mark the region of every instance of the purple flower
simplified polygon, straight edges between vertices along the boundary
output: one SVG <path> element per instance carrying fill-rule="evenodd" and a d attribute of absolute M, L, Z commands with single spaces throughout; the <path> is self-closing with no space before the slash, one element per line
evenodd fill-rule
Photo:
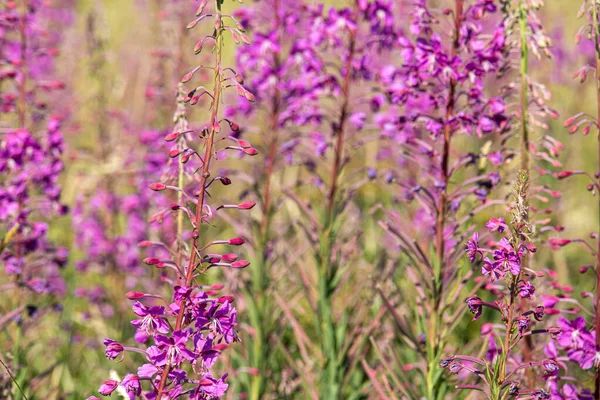
<path fill-rule="evenodd" d="M 466 300 L 467 305 L 471 313 L 474 314 L 473 321 L 479 319 L 482 313 L 482 308 L 483 304 L 482 300 L 478 296 L 474 296 L 467 299 Z"/>
<path fill-rule="evenodd" d="M 186 345 L 190 335 L 190 331 L 179 331 L 173 331 L 172 337 L 168 337 L 160 334 L 154 336 L 157 352 L 152 355 L 151 346 L 148 350 L 148 355 L 151 361 L 157 366 L 163 366 L 167 365 L 176 366 L 180 365 L 184 358 L 191 362 L 197 358 L 196 354 L 186 348 Z"/>
<path fill-rule="evenodd" d="M 201 381 L 194 393 L 193 398 L 198 400 L 212 397 L 219 398 L 224 395 L 228 388 L 228 384 L 224 382 L 227 378 L 228 374 L 224 374 L 221 378 L 217 379 L 213 378 L 210 374 L 207 374 Z"/>
<path fill-rule="evenodd" d="M 590 334 L 585 328 L 586 322 L 583 317 L 577 317 L 571 322 L 564 317 L 560 317 L 557 323 L 561 331 L 561 333 L 558 338 L 559 345 L 565 348 L 580 348 L 584 345 L 585 337 Z"/>
<path fill-rule="evenodd" d="M 502 218 L 492 218 L 486 223 L 486 227 L 491 231 L 498 231 L 499 233 L 503 233 L 507 227 L 507 226 L 504 219 Z"/>
<path fill-rule="evenodd" d="M 479 234 L 478 232 L 474 232 L 471 238 L 467 243 L 468 256 L 469 256 L 471 263 L 474 263 L 477 258 L 477 254 L 483 256 L 482 252 L 479 249 Z"/>
<path fill-rule="evenodd" d="M 110 379 L 112 380 L 107 380 L 102 384 L 98 390 L 99 393 L 104 396 L 109 396 L 117 387 L 119 383 L 118 381 L 114 380 Z"/>
<path fill-rule="evenodd" d="M 138 376 L 133 374 L 127 374 L 122 381 L 121 384 L 125 389 L 127 392 L 132 394 L 135 396 L 139 396 L 141 393 L 141 388 L 140 381 Z"/>
<path fill-rule="evenodd" d="M 500 263 L 491 261 L 486 257 L 483 262 L 481 269 L 481 273 L 484 275 L 489 275 L 492 282 L 505 276 L 505 272 Z"/>
<path fill-rule="evenodd" d="M 131 321 L 131 324 L 138 329 L 143 331 L 150 335 L 154 335 L 156 331 L 164 334 L 168 334 L 170 330 L 168 325 L 163 316 L 165 312 L 165 307 L 161 306 L 156 306 L 148 307 L 137 301 L 132 304 L 133 313 L 143 318 Z"/>
<path fill-rule="evenodd" d="M 104 341 L 104 345 L 106 346 L 105 353 L 107 359 L 112 360 L 116 359 L 117 357 L 121 356 L 120 362 L 124 357 L 124 350 L 123 346 L 119 343 L 111 339 L 106 338 Z"/>
<path fill-rule="evenodd" d="M 535 287 L 528 281 L 522 281 L 518 283 L 519 296 L 522 298 L 531 298 L 533 295 L 535 291 Z"/>

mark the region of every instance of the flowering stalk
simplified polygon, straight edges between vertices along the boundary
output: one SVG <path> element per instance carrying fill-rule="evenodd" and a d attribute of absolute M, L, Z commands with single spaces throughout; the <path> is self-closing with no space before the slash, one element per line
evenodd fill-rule
<path fill-rule="evenodd" d="M 482 380 L 483 386 L 458 385 L 462 389 L 483 391 L 490 400 L 499 400 L 511 397 L 526 398 L 546 399 L 551 396 L 544 390 L 523 385 L 520 379 L 521 373 L 528 369 L 543 367 L 546 379 L 557 375 L 561 365 L 555 358 L 547 358 L 540 362 L 530 361 L 520 361 L 516 354 L 518 349 L 517 345 L 524 339 L 533 335 L 550 335 L 555 338 L 560 332 L 560 328 L 556 327 L 537 329 L 530 328 L 531 317 L 538 321 L 544 318 L 544 306 L 538 306 L 532 309 L 520 309 L 519 298 L 531 298 L 536 290 L 529 280 L 522 279 L 526 269 L 523 263 L 526 254 L 536 250 L 531 241 L 532 232 L 529 221 L 529 178 L 527 172 L 520 170 L 514 188 L 514 201 L 511 207 L 513 219 L 509 224 L 499 223 L 491 219 L 487 225 L 490 230 L 502 233 L 510 228 L 511 234 L 495 244 L 496 251 L 478 247 L 478 237 L 473 237 L 469 244 L 475 253 L 475 260 L 483 257 L 482 273 L 488 276 L 491 282 L 501 279 L 506 283 L 506 290 L 501 290 L 502 298 L 492 303 L 486 302 L 477 296 L 471 297 L 466 300 L 469 309 L 475 315 L 473 321 L 481 317 L 483 308 L 487 307 L 500 313 L 504 327 L 501 333 L 505 334 L 501 350 L 491 349 L 490 359 L 482 359 L 459 355 L 443 358 L 440 365 L 457 375 L 463 369 L 472 373 Z M 484 257 L 484 253 L 493 253 L 493 260 Z M 509 368 L 510 363 L 517 367 Z"/>
<path fill-rule="evenodd" d="M 443 345 L 439 341 L 440 336 L 438 331 L 440 327 L 440 305 L 444 289 L 445 251 L 445 225 L 448 202 L 449 167 L 452 133 L 451 121 L 454 117 L 456 89 L 456 80 L 452 77 L 449 81 L 448 94 L 444 119 L 441 171 L 442 188 L 437 209 L 436 234 L 436 260 L 434 264 L 434 274 L 432 314 L 430 318 L 428 335 L 429 339 L 427 351 L 428 356 L 427 387 L 428 398 L 433 398 L 438 390 L 436 368 Z M 455 0 L 453 14 L 454 18 L 453 35 L 450 57 L 455 58 L 460 45 L 460 33 L 463 17 L 464 0 Z"/>
<path fill-rule="evenodd" d="M 219 110 L 222 87 L 224 77 L 221 75 L 222 63 L 221 65 L 224 29 L 221 11 L 222 0 L 215 0 L 216 15 L 215 20 L 215 58 L 212 103 L 210 107 L 212 111 L 209 122 L 208 134 L 205 138 L 205 151 L 202 160 L 203 165 L 197 197 L 195 220 L 198 224 L 193 236 L 191 253 L 188 265 L 185 271 L 184 287 L 190 287 L 197 267 L 196 262 L 197 253 L 199 252 L 198 241 L 201 231 L 201 225 L 203 218 L 204 204 L 208 180 L 210 176 L 210 165 L 214 152 L 213 148 L 215 135 L 215 129 L 219 123 L 217 119 Z M 185 299 L 181 299 L 178 303 L 179 309 L 176 320 L 175 329 L 177 331 L 181 330 L 186 309 L 184 305 Z M 163 394 L 170 370 L 170 366 L 168 364 L 163 371 L 158 389 L 157 399 L 161 399 Z"/>
<path fill-rule="evenodd" d="M 215 245 L 238 246 L 244 244 L 244 239 L 213 240 L 201 245 L 206 240 L 202 224 L 210 222 L 217 214 L 231 209 L 246 210 L 253 208 L 255 202 L 245 202 L 237 205 L 227 204 L 214 207 L 208 204 L 209 188 L 215 184 L 231 185 L 231 179 L 225 176 L 211 177 L 211 167 L 218 154 L 232 150 L 241 154 L 256 155 L 257 151 L 248 142 L 236 140 L 232 135 L 227 138 L 238 142 L 240 146 L 218 147 L 222 140 L 216 138 L 224 129 L 220 123 L 226 121 L 233 133 L 240 129 L 234 122 L 220 118 L 219 111 L 224 89 L 234 87 L 239 94 L 252 101 L 255 97 L 241 85 L 243 81 L 232 68 L 223 68 L 222 61 L 224 34 L 229 31 L 236 38 L 248 42 L 240 27 L 227 26 L 225 22 L 233 17 L 221 12 L 222 0 L 215 0 L 213 13 L 205 13 L 206 1 L 201 1 L 195 20 L 187 25 L 189 30 L 208 17 L 214 17 L 214 34 L 203 38 L 201 43 L 211 40 L 214 44 L 215 63 L 213 67 L 198 66 L 183 77 L 182 82 L 189 82 L 201 68 L 213 71 L 213 89 L 210 94 L 202 85 L 197 87 L 184 96 L 180 96 L 175 116 L 175 129 L 181 129 L 166 135 L 165 140 L 174 144 L 168 155 L 186 166 L 174 168 L 169 166 L 159 182 L 150 184 L 150 189 L 157 192 L 176 191 L 181 202 L 172 204 L 167 210 L 159 211 L 151 220 L 161 219 L 170 211 L 186 217 L 192 228 L 191 246 L 185 246 L 181 237 L 177 237 L 172 247 L 162 242 L 144 241 L 139 244 L 144 247 L 159 246 L 170 250 L 166 256 L 147 257 L 143 263 L 156 268 L 175 271 L 176 277 L 172 279 L 165 275 L 162 280 L 173 286 L 173 302 L 168 303 L 168 310 L 162 306 L 147 306 L 136 300 L 165 299 L 160 295 L 142 292 L 128 292 L 127 297 L 134 301 L 133 310 L 140 318 L 131 322 L 137 329 L 136 338 L 141 344 L 153 337 L 155 345 L 142 349 L 124 346 L 110 339 L 105 340 L 107 358 L 113 359 L 124 356 L 124 351 L 145 354 L 149 363 L 140 366 L 137 374 L 128 374 L 120 381 L 108 380 L 98 389 L 101 394 L 108 395 L 120 385 L 133 397 L 142 397 L 141 381 L 151 381 L 151 389 L 143 394 L 158 399 L 187 396 L 194 399 L 220 399 L 227 391 L 226 374 L 217 379 L 212 376 L 210 370 L 223 350 L 231 343 L 239 340 L 236 333 L 236 311 L 231 304 L 235 299 L 231 296 L 212 297 L 225 285 L 199 286 L 194 282 L 212 268 L 225 268 L 238 269 L 248 267 L 249 261 L 237 259 L 238 255 L 208 253 Z M 210 119 L 207 125 L 199 130 L 189 129 L 183 111 L 183 103 L 197 104 L 202 95 L 210 97 Z M 193 149 L 192 137 L 197 135 L 201 139 L 204 149 L 203 155 Z M 184 176 L 192 178 L 194 186 L 192 197 L 183 183 Z M 187 374 L 183 368 L 186 361 L 200 377 Z M 193 342 L 193 351 L 187 347 L 190 338 Z M 176 229 L 182 235 L 183 228 L 179 223 Z M 234 76 L 227 76 L 229 70 Z"/>

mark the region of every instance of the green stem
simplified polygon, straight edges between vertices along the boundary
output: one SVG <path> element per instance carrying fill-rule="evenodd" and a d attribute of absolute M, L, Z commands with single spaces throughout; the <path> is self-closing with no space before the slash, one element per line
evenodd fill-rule
<path fill-rule="evenodd" d="M 440 309 L 444 287 L 445 261 L 445 246 L 444 235 L 448 197 L 448 185 L 450 181 L 449 161 L 451 148 L 452 128 L 449 122 L 454 117 L 456 82 L 452 78 L 448 90 L 448 98 L 445 113 L 445 121 L 443 133 L 443 144 L 441 166 L 441 173 L 445 188 L 440 194 L 440 199 L 437 211 L 435 244 L 436 254 L 436 261 L 434 262 L 433 291 L 431 299 L 427 343 L 427 360 L 428 368 L 426 376 L 427 399 L 435 399 L 438 393 L 440 382 L 438 378 L 439 360 L 442 347 L 440 340 Z M 454 35 L 451 52 L 453 58 L 456 54 L 460 46 L 459 41 L 463 15 L 464 0 L 455 0 L 454 25 Z"/>

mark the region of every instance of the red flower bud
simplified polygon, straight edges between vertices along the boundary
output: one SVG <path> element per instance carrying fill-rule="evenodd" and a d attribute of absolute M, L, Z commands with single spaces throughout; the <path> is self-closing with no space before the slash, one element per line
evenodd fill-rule
<path fill-rule="evenodd" d="M 228 241 L 230 245 L 241 245 L 245 243 L 245 240 L 241 238 L 231 238 L 233 239 L 229 239 L 229 241 Z"/>
<path fill-rule="evenodd" d="M 238 209 L 246 210 L 248 209 L 252 209 L 256 204 L 255 202 L 249 201 L 250 202 L 245 202 L 238 205 Z"/>
<path fill-rule="evenodd" d="M 141 247 L 148 247 L 152 245 L 152 242 L 147 240 L 146 241 L 142 241 L 138 243 L 138 246 Z"/>
<path fill-rule="evenodd" d="M 143 262 L 148 265 L 156 265 L 160 263 L 160 260 L 157 258 L 152 257 L 148 257 L 144 259 Z"/>
<path fill-rule="evenodd" d="M 223 296 L 221 297 L 220 297 L 216 300 L 220 303 L 224 303 L 227 302 L 231 303 L 236 299 L 232 296 Z"/>
<path fill-rule="evenodd" d="M 258 154 L 258 151 L 254 148 L 244 148 L 243 151 L 246 154 L 253 156 Z"/>
<path fill-rule="evenodd" d="M 241 147 L 244 148 L 250 148 L 252 147 L 250 143 L 244 140 L 239 140 L 238 142 Z"/>
<path fill-rule="evenodd" d="M 149 188 L 154 191 L 162 191 L 166 189 L 166 185 L 165 185 L 161 183 L 153 183 L 149 185 Z"/>
<path fill-rule="evenodd" d="M 551 238 L 549 241 L 551 248 L 556 249 L 563 247 L 571 243 L 571 240 L 567 239 L 557 238 Z"/>
<path fill-rule="evenodd" d="M 557 173 L 557 178 L 559 179 L 563 179 L 568 177 L 574 174 L 573 173 L 572 171 L 561 171 Z"/>
<path fill-rule="evenodd" d="M 165 140 L 168 142 L 169 142 L 173 141 L 177 139 L 181 136 L 181 133 L 179 132 L 173 132 L 165 136 Z"/>
<path fill-rule="evenodd" d="M 589 265 L 585 265 L 580 267 L 579 270 L 580 273 L 582 274 L 586 272 L 590 269 L 594 267 L 590 264 Z"/>
<path fill-rule="evenodd" d="M 231 265 L 232 268 L 245 268 L 251 263 L 247 260 L 238 260 L 240 261 L 236 261 L 233 263 Z"/>
<path fill-rule="evenodd" d="M 138 292 L 127 292 L 125 295 L 128 299 L 133 300 L 142 298 L 146 295 L 144 293 Z"/>
<path fill-rule="evenodd" d="M 235 254 L 223 254 L 222 256 L 222 260 L 225 262 L 233 262 L 237 260 L 238 256 Z"/>

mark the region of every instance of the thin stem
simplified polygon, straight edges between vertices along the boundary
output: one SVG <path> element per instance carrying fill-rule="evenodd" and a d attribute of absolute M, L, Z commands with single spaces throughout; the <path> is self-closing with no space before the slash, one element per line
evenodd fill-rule
<path fill-rule="evenodd" d="M 274 92 L 272 99 L 269 128 L 270 132 L 269 149 L 265 165 L 262 209 L 263 213 L 260 225 L 260 231 L 258 255 L 259 263 L 254 267 L 253 292 L 249 294 L 250 306 L 254 308 L 256 337 L 253 343 L 254 349 L 252 366 L 261 372 L 252 376 L 249 400 L 259 400 L 264 396 L 266 376 L 267 358 L 270 353 L 268 342 L 271 332 L 268 331 L 266 317 L 272 312 L 267 305 L 266 292 L 269 286 L 267 271 L 267 265 L 268 249 L 271 238 L 270 228 L 271 224 L 272 190 L 272 183 L 275 165 L 277 161 L 278 150 L 279 121 L 281 94 L 279 88 L 279 77 L 275 76 L 277 81 L 274 85 Z M 273 0 L 273 11 L 275 22 L 275 27 L 279 28 L 281 24 L 279 13 L 279 0 Z M 273 70 L 279 72 L 281 63 L 279 53 L 275 52 L 273 56 Z M 276 29 L 277 41 L 280 37 L 280 30 Z"/>
<path fill-rule="evenodd" d="M 8 367 L 1 358 L 0 361 L 0 363 L 5 369 L 9 375 L 11 379 L 25 400 L 28 400 L 28 398 L 20 386 L 18 382 Z"/>
<path fill-rule="evenodd" d="M 213 99 L 211 109 L 210 126 L 209 133 L 205 139 L 205 146 L 204 161 L 199 189 L 198 200 L 196 211 L 196 226 L 197 234 L 194 238 L 189 263 L 186 271 L 185 286 L 189 287 L 194 279 L 194 272 L 196 268 L 196 260 L 200 233 L 202 221 L 203 206 L 206 193 L 206 185 L 207 181 L 210 176 L 210 164 L 212 159 L 215 133 L 215 124 L 217 120 L 222 89 L 221 82 L 221 65 L 223 38 L 222 34 L 223 30 L 223 24 L 220 20 L 219 26 L 216 30 L 216 46 L 215 50 L 216 54 L 215 58 Z M 161 399 L 170 370 L 170 364 L 167 364 L 164 368 L 158 390 L 157 399 Z M 185 299 L 178 302 L 179 310 L 176 321 L 175 330 L 180 330 L 182 326 L 185 312 Z M 217 10 L 218 18 L 221 19 L 221 0 L 215 0 L 215 5 Z"/>
<path fill-rule="evenodd" d="M 434 265 L 434 277 L 433 294 L 428 332 L 428 357 L 427 386 L 428 398 L 434 399 L 436 395 L 437 385 L 436 373 L 437 369 L 437 361 L 440 345 L 438 332 L 439 328 L 439 311 L 443 289 L 444 263 L 445 246 L 444 235 L 446 212 L 448 201 L 448 186 L 450 179 L 449 163 L 451 150 L 452 128 L 450 121 L 454 115 L 455 110 L 456 81 L 451 78 L 448 90 L 448 96 L 445 113 L 443 136 L 443 143 L 441 167 L 441 177 L 444 187 L 440 194 L 440 198 L 437 210 L 435 243 L 436 247 L 436 261 Z M 451 59 L 455 56 L 460 46 L 460 31 L 462 23 L 464 4 L 464 0 L 455 0 L 454 21 L 454 36 L 451 51 Z"/>
<path fill-rule="evenodd" d="M 346 120 L 349 114 L 350 98 L 350 90 L 352 78 L 352 64 L 356 48 L 356 31 L 349 31 L 349 50 L 345 65 L 345 72 L 342 87 L 342 103 L 340 116 L 335 126 L 334 134 L 337 138 L 334 150 L 335 154 L 331 174 L 331 185 L 328 192 L 327 205 L 323 234 L 320 248 L 319 263 L 319 283 L 318 318 L 320 333 L 323 337 L 321 344 L 325 359 L 325 370 L 323 376 L 323 384 L 321 388 L 321 398 L 336 399 L 340 397 L 341 381 L 338 369 L 339 345 L 336 335 L 335 322 L 333 318 L 332 293 L 331 282 L 335 274 L 332 258 L 333 248 L 335 241 L 334 229 L 336 217 L 336 200 L 338 189 L 338 183 L 341 172 L 343 159 Z"/>
<path fill-rule="evenodd" d="M 521 170 L 525 171 L 528 175 L 530 171 L 529 166 L 529 98 L 528 93 L 529 89 L 528 76 L 529 64 L 528 59 L 529 51 L 527 39 L 527 10 L 523 0 L 519 0 L 518 6 L 520 34 L 520 70 L 521 92 L 520 100 L 521 120 Z M 524 362 L 530 362 L 532 357 L 532 342 L 531 337 L 526 337 L 524 343 L 523 350 Z M 527 387 L 533 387 L 534 381 L 533 370 L 526 370 Z M 521 298 L 521 309 L 528 309 L 528 300 L 525 298 Z M 521 269 L 527 268 L 528 262 L 528 257 L 523 257 Z M 525 275 L 524 280 L 528 280 Z"/>

